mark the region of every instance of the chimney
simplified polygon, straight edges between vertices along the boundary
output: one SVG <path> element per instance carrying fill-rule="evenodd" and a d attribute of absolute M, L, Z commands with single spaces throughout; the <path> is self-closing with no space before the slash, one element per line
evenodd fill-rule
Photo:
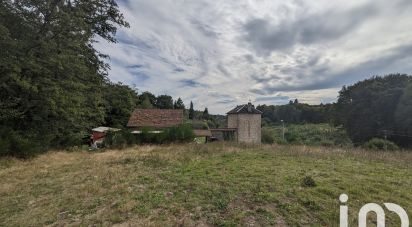
<path fill-rule="evenodd" d="M 248 112 L 252 112 L 252 106 L 251 102 L 248 102 Z"/>

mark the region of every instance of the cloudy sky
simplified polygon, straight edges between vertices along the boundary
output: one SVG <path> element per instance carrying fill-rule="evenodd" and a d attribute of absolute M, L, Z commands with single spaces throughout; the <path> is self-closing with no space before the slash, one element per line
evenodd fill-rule
<path fill-rule="evenodd" d="M 100 42 L 95 45 L 100 51 L 110 56 L 110 79 L 135 86 L 141 91 L 150 91 L 156 94 L 166 94 L 182 98 L 187 106 L 192 99 L 196 109 L 203 109 L 206 105 L 211 113 L 224 113 L 234 106 L 247 102 L 250 98 L 255 104 L 282 104 L 296 98 L 303 102 L 314 104 L 331 102 L 335 101 L 339 90 L 343 86 L 371 76 L 396 72 L 412 74 L 412 0 L 289 0 L 141 0 L 123 0 L 118 3 L 130 25 L 130 29 L 120 29 L 117 35 L 119 43 L 115 44 Z"/>

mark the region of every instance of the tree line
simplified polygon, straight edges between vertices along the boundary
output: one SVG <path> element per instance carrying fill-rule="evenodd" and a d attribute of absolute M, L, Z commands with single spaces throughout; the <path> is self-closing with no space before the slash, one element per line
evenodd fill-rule
<path fill-rule="evenodd" d="M 401 146 L 407 147 L 412 145 L 412 77 L 405 74 L 391 74 L 384 76 L 373 76 L 372 78 L 361 81 L 349 86 L 343 86 L 339 93 L 337 102 L 330 104 L 311 105 L 299 103 L 298 100 L 291 101 L 285 105 L 261 105 L 256 108 L 263 112 L 262 121 L 264 125 L 279 124 L 282 120 L 287 123 L 297 124 L 310 123 L 328 123 L 336 126 L 341 125 L 346 129 L 348 135 L 355 145 L 360 145 L 374 138 L 381 138 L 390 140 Z"/>

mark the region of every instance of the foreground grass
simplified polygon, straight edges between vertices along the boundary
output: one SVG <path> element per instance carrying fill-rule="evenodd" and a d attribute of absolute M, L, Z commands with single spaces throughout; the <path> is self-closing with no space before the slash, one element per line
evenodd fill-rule
<path fill-rule="evenodd" d="M 250 146 L 222 144 L 196 145 L 144 146 L 120 151 L 116 150 L 99 153 L 89 153 L 85 152 L 69 153 L 61 152 L 49 153 L 28 161 L 9 159 L 0 159 L 0 226 L 81 225 L 96 225 L 151 226 L 174 225 L 192 226 L 197 225 L 218 225 L 222 226 L 245 225 L 264 226 L 268 225 L 285 226 L 339 226 L 339 195 L 346 192 L 349 196 L 350 223 L 357 227 L 357 213 L 361 206 L 369 202 L 379 203 L 392 202 L 401 205 L 411 217 L 412 205 L 412 153 L 389 153 L 297 146 Z M 316 182 L 317 187 L 302 187 L 301 182 L 304 176 L 311 176 Z M 398 217 L 387 211 L 387 224 L 399 224 Z"/>

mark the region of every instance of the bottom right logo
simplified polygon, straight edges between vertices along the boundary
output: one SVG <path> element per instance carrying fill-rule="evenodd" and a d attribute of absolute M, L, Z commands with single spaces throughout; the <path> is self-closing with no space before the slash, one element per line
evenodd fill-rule
<path fill-rule="evenodd" d="M 368 203 L 363 206 L 360 210 L 358 216 L 359 223 L 359 227 L 367 227 L 367 215 L 370 211 L 376 213 L 377 219 L 377 227 L 385 227 L 385 212 L 383 208 L 379 205 L 375 203 Z M 392 203 L 384 203 L 384 205 L 389 211 L 394 212 L 400 217 L 401 223 L 401 227 L 409 227 L 409 219 L 406 211 L 400 206 L 396 204 Z M 344 205 L 340 205 L 340 227 L 348 227 L 348 206 Z M 342 193 L 339 198 L 341 203 L 346 203 L 348 200 L 348 195 Z"/>

